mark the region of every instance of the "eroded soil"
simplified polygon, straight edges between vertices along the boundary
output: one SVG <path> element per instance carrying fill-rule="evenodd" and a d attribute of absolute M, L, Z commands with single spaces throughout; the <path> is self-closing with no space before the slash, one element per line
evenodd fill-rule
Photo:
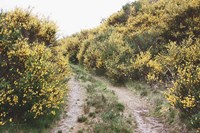
<path fill-rule="evenodd" d="M 75 78 L 71 78 L 69 82 L 68 81 L 69 91 L 68 102 L 68 106 L 65 107 L 64 114 L 63 113 L 61 120 L 56 123 L 55 128 L 53 128 L 51 132 L 54 133 L 58 133 L 58 131 L 64 133 L 75 133 L 79 124 L 77 121 L 78 117 L 83 114 L 83 110 L 85 95 L 85 90 L 81 87 L 79 83 Z"/>

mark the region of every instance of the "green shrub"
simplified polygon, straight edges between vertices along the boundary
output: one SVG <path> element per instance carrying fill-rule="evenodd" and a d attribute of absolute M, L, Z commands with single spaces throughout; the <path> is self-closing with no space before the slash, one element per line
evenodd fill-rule
<path fill-rule="evenodd" d="M 85 116 L 81 116 L 77 118 L 79 119 L 77 121 L 81 123 L 87 121 L 87 117 Z"/>
<path fill-rule="evenodd" d="M 65 78 L 69 73 L 69 69 L 67 60 L 60 54 L 55 51 L 49 47 L 47 47 L 56 41 L 56 29 L 53 23 L 46 20 L 41 20 L 34 16 L 28 11 L 17 9 L 8 13 L 1 12 L 0 26 L 1 31 L 0 34 L 0 126 L 10 122 L 21 122 L 39 118 L 41 116 L 51 115 L 55 115 L 60 106 L 63 102 L 63 98 L 65 91 L 65 87 L 61 87 L 64 85 L 63 82 Z"/>

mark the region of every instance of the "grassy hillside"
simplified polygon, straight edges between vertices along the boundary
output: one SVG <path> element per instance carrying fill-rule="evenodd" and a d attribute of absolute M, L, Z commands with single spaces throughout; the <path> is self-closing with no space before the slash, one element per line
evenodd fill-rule
<path fill-rule="evenodd" d="M 69 56 L 71 62 L 81 64 L 87 69 L 106 76 L 114 82 L 118 83 L 129 80 L 146 82 L 151 85 L 160 85 L 165 87 L 165 99 L 167 99 L 172 109 L 178 109 L 181 117 L 185 119 L 188 126 L 199 130 L 200 120 L 200 55 L 200 0 L 158 0 L 154 1 L 140 0 L 126 5 L 119 11 L 111 16 L 98 27 L 91 30 L 86 30 L 63 39 L 59 42 L 64 50 L 63 53 Z"/>

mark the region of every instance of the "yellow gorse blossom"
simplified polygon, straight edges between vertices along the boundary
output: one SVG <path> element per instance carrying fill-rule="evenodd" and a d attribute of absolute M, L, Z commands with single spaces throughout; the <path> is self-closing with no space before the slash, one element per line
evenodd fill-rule
<path fill-rule="evenodd" d="M 1 84 L 0 91 L 0 108 L 1 106 L 0 115 L 0 126 L 4 125 L 9 122 L 16 122 L 17 115 L 22 114 L 33 116 L 32 119 L 47 115 L 56 115 L 51 113 L 52 111 L 55 112 L 63 102 L 63 98 L 66 91 L 66 86 L 63 80 L 69 75 L 70 71 L 68 63 L 68 59 L 63 56 L 63 53 L 56 51 L 56 46 L 53 46 L 56 41 L 56 27 L 54 23 L 49 21 L 45 19 L 40 19 L 36 16 L 32 15 L 30 11 L 20 9 L 16 9 L 5 13 L 3 11 L 0 15 L 0 37 L 0 68 L 1 72 L 0 83 Z M 47 47 L 48 45 L 52 45 L 52 47 Z M 25 116 L 19 116 L 25 119 Z"/>
<path fill-rule="evenodd" d="M 196 101 L 194 97 L 195 96 L 188 95 L 190 96 L 185 97 L 184 100 L 181 100 L 181 104 L 182 103 L 184 108 L 192 108 L 196 106 L 195 100 Z"/>

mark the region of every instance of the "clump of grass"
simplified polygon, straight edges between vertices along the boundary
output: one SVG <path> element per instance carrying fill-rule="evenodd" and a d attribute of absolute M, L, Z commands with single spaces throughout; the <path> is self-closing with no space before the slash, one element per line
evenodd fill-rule
<path fill-rule="evenodd" d="M 80 123 L 86 122 L 87 121 L 87 117 L 82 115 L 83 116 L 78 117 L 77 121 Z"/>
<path fill-rule="evenodd" d="M 115 122 L 107 123 L 106 122 L 104 123 L 96 124 L 94 129 L 94 133 L 132 133 L 132 131 L 131 127 L 123 126 L 127 123 L 121 122 L 117 121 L 119 122 L 113 121 Z"/>
<path fill-rule="evenodd" d="M 148 92 L 145 90 L 141 92 L 140 95 L 141 96 L 143 97 L 148 95 Z"/>
<path fill-rule="evenodd" d="M 83 130 L 81 129 L 80 131 L 79 129 L 77 133 L 83 133 Z"/>
<path fill-rule="evenodd" d="M 60 130 L 56 133 L 62 133 L 62 130 Z"/>
<path fill-rule="evenodd" d="M 89 115 L 89 117 L 93 117 L 94 118 L 96 114 L 95 112 L 90 112 Z"/>
<path fill-rule="evenodd" d="M 125 108 L 125 106 L 121 103 L 117 103 L 115 106 L 115 108 L 119 111 L 123 112 Z"/>

